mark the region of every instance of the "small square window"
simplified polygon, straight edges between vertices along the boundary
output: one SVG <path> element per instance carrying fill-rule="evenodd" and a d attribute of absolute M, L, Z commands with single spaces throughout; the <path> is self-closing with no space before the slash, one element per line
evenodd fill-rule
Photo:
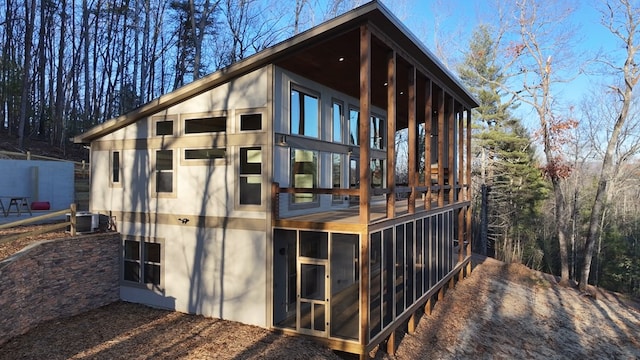
<path fill-rule="evenodd" d="M 253 131 L 262 129 L 262 115 L 258 113 L 259 114 L 242 114 L 240 117 L 240 131 Z"/>
<path fill-rule="evenodd" d="M 173 120 L 168 120 L 164 121 L 157 121 L 156 124 L 156 134 L 157 136 L 168 135 L 173 135 L 174 131 L 174 124 Z"/>
<path fill-rule="evenodd" d="M 124 240 L 123 280 L 136 283 L 157 286 L 161 284 L 161 267 L 162 261 L 161 244 L 153 242 L 130 240 Z"/>

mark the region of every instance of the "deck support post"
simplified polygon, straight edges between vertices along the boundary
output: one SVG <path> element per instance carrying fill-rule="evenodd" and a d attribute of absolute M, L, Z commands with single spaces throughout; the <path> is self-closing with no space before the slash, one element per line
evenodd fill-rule
<path fill-rule="evenodd" d="M 395 330 L 391 332 L 387 340 L 387 344 L 386 349 L 387 353 L 391 355 L 395 355 Z"/>
<path fill-rule="evenodd" d="M 429 298 L 425 304 L 425 306 L 424 311 L 426 315 L 431 315 L 433 308 L 432 302 L 432 298 L 430 296 Z"/>
<path fill-rule="evenodd" d="M 416 317 L 414 312 L 409 319 L 408 322 L 408 333 L 410 334 L 414 334 L 416 329 L 416 321 L 415 323 Z"/>

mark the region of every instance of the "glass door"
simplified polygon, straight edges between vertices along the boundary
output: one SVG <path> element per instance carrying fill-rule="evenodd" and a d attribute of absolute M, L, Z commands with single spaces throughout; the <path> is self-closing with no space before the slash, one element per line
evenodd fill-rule
<path fill-rule="evenodd" d="M 299 241 L 298 275 L 297 318 L 297 327 L 299 332 L 317 336 L 326 337 L 329 320 L 327 307 L 329 300 L 328 248 L 328 234 L 310 231 L 301 231 Z"/>
<path fill-rule="evenodd" d="M 300 264 L 299 278 L 300 284 L 299 288 L 300 292 L 298 299 L 298 315 L 299 323 L 298 328 L 301 333 L 306 333 L 318 336 L 326 336 L 327 326 L 327 304 L 328 302 L 326 285 L 328 276 L 326 262 L 324 264 L 308 263 L 301 261 Z"/>

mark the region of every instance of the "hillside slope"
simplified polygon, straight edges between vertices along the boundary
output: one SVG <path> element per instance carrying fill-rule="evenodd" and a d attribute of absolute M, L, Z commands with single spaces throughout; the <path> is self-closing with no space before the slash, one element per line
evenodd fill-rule
<path fill-rule="evenodd" d="M 581 295 L 577 289 L 559 287 L 551 276 L 530 270 L 524 266 L 515 264 L 508 265 L 492 259 L 484 259 L 468 279 L 458 284 L 434 310 L 431 316 L 423 316 L 414 335 L 405 334 L 399 344 L 395 358 L 378 351 L 376 359 L 458 359 L 462 358 L 535 359 L 565 358 L 572 359 L 640 359 L 640 313 L 636 304 L 625 300 L 619 295 L 592 289 L 594 296 Z"/>
<path fill-rule="evenodd" d="M 414 334 L 396 334 L 399 339 L 395 357 L 379 350 L 371 354 L 375 359 L 565 359 L 640 359 L 640 313 L 635 303 L 626 303 L 618 295 L 596 291 L 596 298 L 582 295 L 575 289 L 558 287 L 551 276 L 532 271 L 521 265 L 507 265 L 491 259 L 483 259 L 468 279 L 461 282 L 438 303 L 430 316 L 422 316 Z M 45 322 L 22 336 L 17 337 L 0 346 L 0 359 L 85 359 L 126 359 L 134 357 L 141 359 L 339 359 L 332 351 L 301 337 L 287 336 L 249 325 L 149 308 L 144 306 L 120 302 L 73 317 Z"/>

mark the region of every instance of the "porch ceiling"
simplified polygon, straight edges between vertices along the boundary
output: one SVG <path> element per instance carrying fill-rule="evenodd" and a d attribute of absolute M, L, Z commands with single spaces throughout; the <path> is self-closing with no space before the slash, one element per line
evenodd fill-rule
<path fill-rule="evenodd" d="M 359 95 L 360 84 L 359 73 L 360 69 L 359 38 L 359 28 L 355 29 L 312 46 L 305 47 L 290 56 L 276 62 L 277 65 L 321 84 L 337 90 L 357 99 Z M 373 105 L 386 110 L 387 106 L 387 58 L 392 50 L 373 35 L 372 36 L 371 59 L 371 100 Z M 407 118 L 408 106 L 407 89 L 410 64 L 397 55 L 396 76 L 397 129 L 407 128 Z M 424 94 L 424 90 L 419 90 L 418 96 Z M 425 118 L 419 114 L 418 120 Z M 418 90 L 421 82 L 419 79 L 418 84 Z"/>

